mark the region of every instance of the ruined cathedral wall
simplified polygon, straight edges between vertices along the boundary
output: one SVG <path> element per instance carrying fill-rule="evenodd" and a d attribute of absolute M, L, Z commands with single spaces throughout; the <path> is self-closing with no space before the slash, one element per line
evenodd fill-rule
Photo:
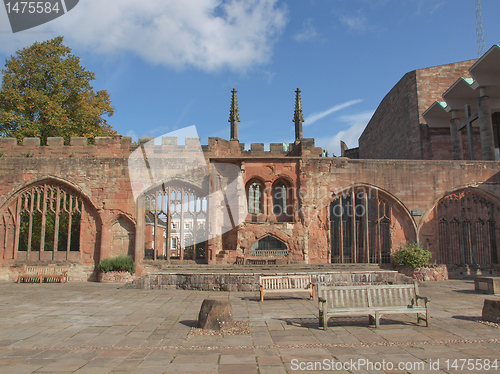
<path fill-rule="evenodd" d="M 0 146 L 0 173 L 2 177 L 0 183 L 0 216 L 4 221 L 0 223 L 0 236 L 8 238 L 0 246 L 2 250 L 1 259 L 7 262 L 15 258 L 22 259 L 22 254 L 16 254 L 14 248 L 14 219 L 16 212 L 18 199 L 24 191 L 28 191 L 39 186 L 58 186 L 82 198 L 83 202 L 82 223 L 80 234 L 80 255 L 70 252 L 67 257 L 60 257 L 65 253 L 41 253 L 37 259 L 64 260 L 92 265 L 109 254 L 110 230 L 114 220 L 128 220 L 126 226 L 133 234 L 136 211 L 130 188 L 127 167 L 127 157 L 122 156 L 125 150 L 112 146 L 97 145 L 93 146 L 61 146 L 56 147 L 52 144 L 46 147 L 32 146 L 25 140 L 25 145 L 6 147 L 4 141 L 10 139 L 2 139 Z M 37 260 L 31 257 L 27 260 Z"/>
<path fill-rule="evenodd" d="M 375 160 L 351 160 L 343 158 L 314 158 L 301 161 L 300 177 L 301 191 L 301 215 L 308 240 L 305 247 L 309 259 L 313 262 L 328 262 L 331 240 L 329 230 L 329 205 L 336 197 L 352 190 L 366 192 L 389 202 L 394 218 L 391 222 L 392 251 L 396 250 L 407 241 L 419 241 L 426 245 L 434 242 L 426 236 L 428 230 L 420 231 L 428 215 L 442 197 L 453 191 L 465 188 L 478 189 L 494 199 L 500 199 L 500 164 L 496 162 L 429 161 Z M 435 247 L 427 248 L 436 253 Z"/>
<path fill-rule="evenodd" d="M 81 239 L 82 261 L 92 263 L 96 262 L 113 254 L 124 253 L 134 254 L 137 260 L 142 260 L 141 245 L 135 248 L 138 209 L 132 188 L 129 167 L 129 156 L 136 150 L 141 148 L 131 143 L 131 139 L 118 136 L 114 138 L 95 138 L 95 144 L 88 144 L 87 138 L 71 138 L 70 145 L 63 145 L 63 138 L 49 138 L 47 146 L 40 146 L 40 138 L 25 138 L 19 146 L 14 138 L 0 138 L 0 239 L 2 239 L 3 260 L 13 259 L 13 230 L 17 199 L 22 192 L 39 185 L 58 185 L 71 190 L 83 198 L 88 213 L 82 226 Z M 190 165 L 193 151 L 201 152 L 200 142 L 196 139 L 188 139 L 184 145 L 177 145 L 177 139 L 173 142 L 148 148 L 149 166 L 152 170 L 155 183 L 147 178 L 140 178 L 135 186 L 141 194 L 145 189 L 158 187 L 173 174 L 180 180 L 194 181 L 196 186 L 207 186 L 207 172 L 200 172 L 198 165 Z M 173 151 L 182 159 L 174 161 L 164 156 Z M 150 175 L 143 161 L 137 168 L 146 176 Z M 205 160 L 201 153 L 202 162 L 206 168 Z M 173 169 L 175 173 L 168 173 Z"/>

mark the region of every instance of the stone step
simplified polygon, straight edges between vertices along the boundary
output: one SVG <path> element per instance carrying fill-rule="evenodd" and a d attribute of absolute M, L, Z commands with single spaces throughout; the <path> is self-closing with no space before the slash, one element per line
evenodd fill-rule
<path fill-rule="evenodd" d="M 146 289 L 157 289 L 172 288 L 202 290 L 241 291 L 259 291 L 259 276 L 264 275 L 278 275 L 311 274 L 313 282 L 330 285 L 377 284 L 395 284 L 402 280 L 396 271 L 377 268 L 368 270 L 364 269 L 351 270 L 341 269 L 334 269 L 326 267 L 321 268 L 315 265 L 307 267 L 290 267 L 280 266 L 258 267 L 248 266 L 234 267 L 216 266 L 192 268 L 163 269 L 143 276 L 127 286 L 131 288 Z"/>

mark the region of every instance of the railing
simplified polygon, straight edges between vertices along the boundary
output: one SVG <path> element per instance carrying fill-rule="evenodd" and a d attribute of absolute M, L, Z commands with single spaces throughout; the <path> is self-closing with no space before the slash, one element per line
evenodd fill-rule
<path fill-rule="evenodd" d="M 251 251 L 250 252 L 250 256 L 253 257 L 284 257 L 288 256 L 288 250 L 253 250 Z"/>

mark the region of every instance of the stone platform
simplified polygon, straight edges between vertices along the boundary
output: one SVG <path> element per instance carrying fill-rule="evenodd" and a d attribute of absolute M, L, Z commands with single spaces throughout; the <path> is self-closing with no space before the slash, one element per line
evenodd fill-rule
<path fill-rule="evenodd" d="M 266 265 L 260 266 L 250 265 L 175 265 L 167 266 L 158 271 L 150 272 L 127 286 L 131 288 L 148 289 L 176 289 L 218 291 L 259 291 L 259 276 L 266 275 L 306 275 L 311 274 L 313 282 L 323 283 L 329 285 L 349 285 L 370 283 L 375 284 L 394 284 L 407 282 L 408 278 L 393 270 L 381 269 L 378 265 L 364 264 L 323 264 L 319 265 Z"/>

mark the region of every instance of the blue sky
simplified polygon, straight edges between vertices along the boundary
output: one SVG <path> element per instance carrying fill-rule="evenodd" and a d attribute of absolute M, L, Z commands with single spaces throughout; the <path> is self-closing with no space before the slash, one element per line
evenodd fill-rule
<path fill-rule="evenodd" d="M 0 8 L 0 58 L 2 62 L 20 48 L 61 35 L 85 68 L 96 73 L 95 89 L 106 89 L 110 94 L 116 113 L 108 121 L 120 134 L 131 136 L 157 136 L 195 124 L 203 145 L 211 135 L 229 139 L 229 108 L 232 88 L 237 88 L 240 113 L 239 140 L 249 148 L 251 143 L 294 142 L 293 116 L 295 89 L 301 87 L 304 116 L 304 137 L 316 138 L 316 144 L 328 150 L 330 155 L 339 155 L 339 140 L 343 140 L 351 147 L 357 146 L 357 139 L 380 101 L 405 73 L 415 69 L 477 58 L 475 0 L 141 0 L 82 0 L 70 13 L 46 24 L 16 34 L 12 33 L 4 10 Z M 500 42 L 500 0 L 482 0 L 482 6 L 486 49 Z"/>

